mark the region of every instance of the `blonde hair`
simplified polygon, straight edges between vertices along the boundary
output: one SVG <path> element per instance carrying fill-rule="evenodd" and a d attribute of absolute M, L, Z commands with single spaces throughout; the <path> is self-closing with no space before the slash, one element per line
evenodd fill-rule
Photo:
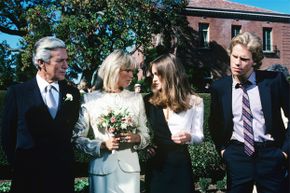
<path fill-rule="evenodd" d="M 249 32 L 244 32 L 242 33 L 241 33 L 236 36 L 231 40 L 228 50 L 229 55 L 231 55 L 233 47 L 238 44 L 244 45 L 250 51 L 252 55 L 253 60 L 255 64 L 252 66 L 256 69 L 258 69 L 262 64 L 262 60 L 264 57 L 262 47 L 262 43 L 261 39 L 257 36 Z"/>
<path fill-rule="evenodd" d="M 111 92 L 119 88 L 117 84 L 119 79 L 119 73 L 121 68 L 126 69 L 131 68 L 135 64 L 132 57 L 128 54 L 123 51 L 123 50 L 118 49 L 113 51 L 110 55 L 108 55 L 101 65 L 98 72 L 98 76 L 102 81 L 102 87 L 101 89 L 107 92 Z"/>
<path fill-rule="evenodd" d="M 192 105 L 190 102 L 190 95 L 195 94 L 191 88 L 186 75 L 185 70 L 183 66 L 177 58 L 172 54 L 165 54 L 152 61 L 150 67 L 150 71 L 152 74 L 152 66 L 155 65 L 157 70 L 157 73 L 162 83 L 162 87 L 160 91 L 152 87 L 153 95 L 148 101 L 153 104 L 164 107 L 168 107 L 172 110 L 177 113 L 188 109 L 192 107 Z"/>

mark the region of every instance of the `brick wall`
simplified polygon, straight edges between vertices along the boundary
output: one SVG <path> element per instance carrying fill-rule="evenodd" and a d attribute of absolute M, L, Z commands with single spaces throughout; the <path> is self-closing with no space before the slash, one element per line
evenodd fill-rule
<path fill-rule="evenodd" d="M 210 42 L 214 42 L 220 46 L 220 48 L 226 50 L 230 42 L 231 38 L 231 31 L 232 25 L 241 25 L 241 31 L 247 31 L 255 33 L 262 39 L 263 37 L 263 28 L 265 27 L 272 28 L 272 44 L 276 45 L 277 49 L 276 53 L 265 54 L 265 57 L 261 69 L 265 69 L 269 66 L 273 64 L 282 64 L 286 66 L 290 72 L 290 23 L 284 23 L 263 21 L 251 20 L 236 19 L 226 18 L 220 18 L 201 16 L 187 16 L 187 18 L 189 25 L 194 31 L 198 32 L 199 23 L 205 23 L 209 24 L 209 36 Z M 228 71 L 220 72 L 220 75 L 228 73 Z M 217 50 L 212 49 L 207 52 L 213 52 Z M 204 64 L 210 66 L 214 64 Z M 214 75 L 219 76 L 219 72 Z M 223 60 L 227 60 L 227 57 L 226 58 Z"/>

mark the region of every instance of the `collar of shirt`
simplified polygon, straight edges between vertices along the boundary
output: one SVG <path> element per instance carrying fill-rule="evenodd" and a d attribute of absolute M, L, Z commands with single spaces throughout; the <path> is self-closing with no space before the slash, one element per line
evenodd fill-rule
<path fill-rule="evenodd" d="M 36 76 L 36 80 L 39 88 L 42 94 L 43 92 L 44 94 L 46 86 L 48 86 L 49 84 L 49 83 L 37 74 Z M 54 87 L 57 91 L 58 93 L 59 91 L 59 85 L 57 81 L 54 82 L 50 84 L 50 85 L 54 86 Z"/>
<path fill-rule="evenodd" d="M 251 86 L 248 87 L 252 87 L 256 85 L 256 74 L 254 70 L 253 73 L 252 72 L 248 79 L 249 82 L 251 82 Z M 236 88 L 236 85 L 239 83 L 233 78 L 232 77 L 233 83 L 232 84 L 232 88 Z"/>

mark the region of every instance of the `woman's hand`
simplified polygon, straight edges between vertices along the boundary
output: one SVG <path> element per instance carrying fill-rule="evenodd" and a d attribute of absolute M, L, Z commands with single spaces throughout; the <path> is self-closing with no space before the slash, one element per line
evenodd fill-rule
<path fill-rule="evenodd" d="M 146 149 L 148 157 L 150 157 L 150 158 L 155 156 L 156 155 L 156 151 L 157 147 L 156 145 L 148 145 L 150 146 L 146 147 Z"/>
<path fill-rule="evenodd" d="M 128 133 L 122 133 L 121 136 L 123 137 L 121 137 L 125 142 L 130 143 L 139 143 L 141 142 L 141 138 L 139 134 L 135 134 L 130 132 Z"/>
<path fill-rule="evenodd" d="M 113 137 L 111 138 L 106 141 L 105 141 L 101 144 L 101 148 L 104 149 L 111 150 L 109 151 L 115 150 L 119 148 L 120 139 L 118 136 L 117 138 Z"/>
<path fill-rule="evenodd" d="M 175 142 L 173 143 L 180 144 L 184 144 L 191 141 L 191 136 L 188 132 L 182 131 L 180 132 L 179 132 L 171 136 L 171 139 Z"/>

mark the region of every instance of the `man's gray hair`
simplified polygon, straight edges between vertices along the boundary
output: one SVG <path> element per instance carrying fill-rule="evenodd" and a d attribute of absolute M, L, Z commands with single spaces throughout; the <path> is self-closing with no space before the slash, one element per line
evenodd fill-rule
<path fill-rule="evenodd" d="M 35 43 L 33 55 L 33 63 L 36 67 L 38 70 L 39 66 L 38 60 L 42 60 L 45 62 L 49 62 L 49 61 L 51 57 L 51 51 L 52 51 L 59 48 L 66 48 L 66 47 L 65 43 L 61 40 L 55 37 L 51 36 L 47 36 L 42 38 Z"/>

